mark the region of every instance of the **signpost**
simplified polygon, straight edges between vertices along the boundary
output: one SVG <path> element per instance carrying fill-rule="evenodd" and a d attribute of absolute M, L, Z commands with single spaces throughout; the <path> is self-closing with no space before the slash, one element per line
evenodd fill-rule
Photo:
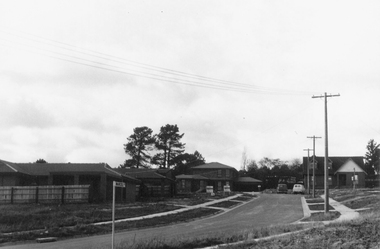
<path fill-rule="evenodd" d="M 113 181 L 113 195 L 112 212 L 112 249 L 114 249 L 114 241 L 115 225 L 115 188 L 118 187 L 125 188 L 125 183 L 123 182 L 119 182 Z"/>

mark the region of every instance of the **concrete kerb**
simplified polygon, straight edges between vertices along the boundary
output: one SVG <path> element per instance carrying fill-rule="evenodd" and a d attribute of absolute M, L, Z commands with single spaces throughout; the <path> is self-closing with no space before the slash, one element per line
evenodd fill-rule
<path fill-rule="evenodd" d="M 304 197 L 302 197 L 301 200 L 304 216 L 301 220 L 295 222 L 292 224 L 316 224 L 310 227 L 300 230 L 292 232 L 284 233 L 261 238 L 253 239 L 249 239 L 232 243 L 223 244 L 202 248 L 200 249 L 215 249 L 222 248 L 227 246 L 243 244 L 246 243 L 263 241 L 287 236 L 304 232 L 316 227 L 320 227 L 329 224 L 334 223 L 351 220 L 358 218 L 360 216 L 359 213 L 354 210 L 349 208 L 342 204 L 330 198 L 329 199 L 330 204 L 336 211 L 340 212 L 341 216 L 335 220 L 327 221 L 321 221 L 301 222 L 302 219 L 310 217 L 312 212 L 309 208 L 309 206 Z M 324 200 L 324 196 L 320 196 L 323 198 Z"/>

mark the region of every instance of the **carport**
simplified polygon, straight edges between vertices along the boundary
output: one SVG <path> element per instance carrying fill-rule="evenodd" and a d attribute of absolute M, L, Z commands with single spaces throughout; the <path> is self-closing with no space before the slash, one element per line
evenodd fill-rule
<path fill-rule="evenodd" d="M 239 177 L 235 183 L 235 187 L 234 190 L 237 191 L 244 191 L 246 192 L 259 191 L 259 186 L 262 186 L 262 181 L 251 177 Z M 262 191 L 262 188 L 261 189 Z"/>

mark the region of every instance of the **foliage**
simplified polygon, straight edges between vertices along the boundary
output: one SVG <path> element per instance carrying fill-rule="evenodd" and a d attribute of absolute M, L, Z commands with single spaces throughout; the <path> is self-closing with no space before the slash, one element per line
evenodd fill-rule
<path fill-rule="evenodd" d="M 365 170 L 368 175 L 373 175 L 375 174 L 375 170 L 376 171 L 378 175 L 380 172 L 379 160 L 380 156 L 380 152 L 379 148 L 380 144 L 378 144 L 372 139 L 368 142 L 367 147 L 367 151 L 365 155 Z"/>
<path fill-rule="evenodd" d="M 41 158 L 35 161 L 37 162 L 34 163 L 47 163 L 47 161 Z"/>
<path fill-rule="evenodd" d="M 286 179 L 290 177 L 294 177 L 297 179 L 302 179 L 302 173 L 303 175 L 302 166 L 299 159 L 292 160 L 290 164 L 279 159 L 273 159 L 265 157 L 260 160 L 258 164 L 254 160 L 250 160 L 247 166 L 247 171 L 240 170 L 239 173 L 240 176 L 249 176 L 260 180 L 263 182 L 262 186 L 265 190 L 265 188 L 275 188 L 280 180 L 286 181 Z"/>
<path fill-rule="evenodd" d="M 148 151 L 152 150 L 152 146 L 155 141 L 152 135 L 152 129 L 145 126 L 143 127 L 138 127 L 134 128 L 134 133 L 127 138 L 128 142 L 127 144 L 124 144 L 124 149 L 127 154 L 132 158 L 130 159 L 126 160 L 123 167 L 134 167 L 138 168 L 141 167 L 147 167 L 147 163 L 150 161 L 151 157 L 148 152 Z"/>
<path fill-rule="evenodd" d="M 186 153 L 178 155 L 178 156 L 173 159 L 174 169 L 174 175 L 186 174 L 190 174 L 190 168 L 204 164 L 205 164 L 205 160 L 201 154 L 197 151 L 196 151 L 192 154 Z"/>
<path fill-rule="evenodd" d="M 158 153 L 153 157 L 151 162 L 156 165 L 159 165 L 160 168 L 169 168 L 174 165 L 174 158 L 184 152 L 184 148 L 185 144 L 180 142 L 185 133 L 180 134 L 179 129 L 177 125 L 173 125 L 167 124 L 166 126 L 162 126 L 159 133 L 155 137 L 155 147 L 162 153 Z"/>

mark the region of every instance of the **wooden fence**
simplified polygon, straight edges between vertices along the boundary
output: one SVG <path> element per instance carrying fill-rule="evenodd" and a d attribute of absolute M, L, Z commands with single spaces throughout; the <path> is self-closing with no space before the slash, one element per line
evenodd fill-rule
<path fill-rule="evenodd" d="M 12 204 L 17 203 L 67 203 L 89 202 L 89 185 L 66 185 L 64 186 L 16 186 L 10 187 L 6 186 L 0 187 L 0 204 L 8 203 Z"/>

